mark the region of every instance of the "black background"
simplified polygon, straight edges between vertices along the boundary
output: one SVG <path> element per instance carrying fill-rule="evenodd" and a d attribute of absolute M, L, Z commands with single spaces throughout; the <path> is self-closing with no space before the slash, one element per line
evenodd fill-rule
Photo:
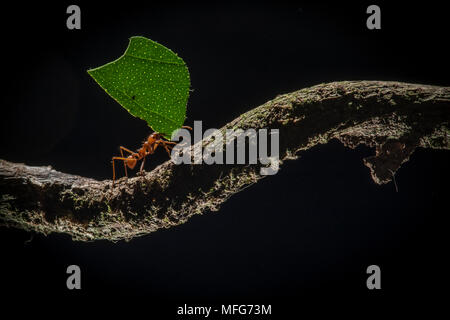
<path fill-rule="evenodd" d="M 105 302 L 99 310 L 144 310 L 146 318 L 176 319 L 176 306 L 185 304 L 210 305 L 225 303 L 271 303 L 274 317 L 291 314 L 302 316 L 304 309 L 312 309 L 318 313 L 363 309 L 359 314 L 364 316 L 390 305 L 405 313 L 421 308 L 439 311 L 446 296 L 438 291 L 448 288 L 448 235 L 445 217 L 448 213 L 448 151 L 418 150 L 396 175 L 399 193 L 392 184 L 376 186 L 361 159 L 374 153 L 368 148 L 346 149 L 336 141 L 304 153 L 299 160 L 285 164 L 279 173 L 234 196 L 217 212 L 195 217 L 185 224 L 126 242 L 113 243 L 102 241 L 87 243 L 73 242 L 67 235 L 53 234 L 46 237 L 2 227 L 0 233 L 2 308 L 12 307 L 12 301 L 25 305 L 38 301 L 38 307 L 21 309 L 36 312 L 60 306 L 83 311 L 85 306 Z M 349 4 L 273 3 L 171 3 L 108 2 L 95 4 L 77 1 L 81 8 L 82 30 L 66 30 L 67 2 L 56 4 L 17 4 L 4 7 L 1 25 L 2 39 L 2 101 L 0 158 L 35 165 L 52 165 L 56 170 L 101 179 L 111 179 L 110 160 L 121 144 L 135 150 L 150 131 L 145 122 L 129 115 L 90 78 L 86 70 L 116 59 L 125 51 L 130 36 L 141 35 L 159 42 L 179 54 L 190 68 L 192 92 L 189 99 L 186 125 L 192 125 L 194 120 L 203 120 L 203 128 L 221 127 L 241 113 L 281 94 L 324 82 L 343 80 L 389 80 L 449 86 L 448 18 L 442 6 L 428 2 L 420 5 L 379 3 L 382 14 L 382 30 L 366 29 L 366 9 L 370 2 Z M 66 267 L 71 264 L 80 265 L 82 272 L 82 291 L 66 290 Z M 366 268 L 372 264 L 380 265 L 382 273 L 382 290 L 370 292 L 366 287 Z M 162 151 L 146 164 L 147 171 L 167 158 Z"/>

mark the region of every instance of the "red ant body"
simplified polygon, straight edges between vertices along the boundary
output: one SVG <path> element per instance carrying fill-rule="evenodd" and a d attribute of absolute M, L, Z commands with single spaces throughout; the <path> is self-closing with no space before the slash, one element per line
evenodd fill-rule
<path fill-rule="evenodd" d="M 128 178 L 127 171 L 127 167 L 133 170 L 139 160 L 143 160 L 140 167 L 140 173 L 142 173 L 144 166 L 146 156 L 154 153 L 159 145 L 162 145 L 168 153 L 169 157 L 171 156 L 169 148 L 173 148 L 176 142 L 168 141 L 164 140 L 163 135 L 157 132 L 154 132 L 144 141 L 142 147 L 135 152 L 132 151 L 122 146 L 118 147 L 120 148 L 121 157 L 116 157 L 116 156 L 112 158 L 113 174 L 113 186 L 115 181 L 115 167 L 114 160 L 122 160 L 124 164 L 125 174 Z M 124 157 L 123 150 L 129 153 L 128 157 Z M 187 126 L 181 127 L 191 130 L 193 129 Z"/>

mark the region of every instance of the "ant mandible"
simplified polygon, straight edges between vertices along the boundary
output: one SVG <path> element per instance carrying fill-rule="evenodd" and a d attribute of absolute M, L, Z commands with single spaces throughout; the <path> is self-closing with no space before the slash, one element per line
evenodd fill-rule
<path fill-rule="evenodd" d="M 126 177 L 128 177 L 127 172 L 127 167 L 133 170 L 139 160 L 143 160 L 140 167 L 140 173 L 142 173 L 144 166 L 146 156 L 154 153 L 159 145 L 161 145 L 165 148 L 170 158 L 170 150 L 177 142 L 168 141 L 164 140 L 163 135 L 157 132 L 154 132 L 144 141 L 142 147 L 135 152 L 132 151 L 122 146 L 118 147 L 120 148 L 121 157 L 114 156 L 112 159 L 113 175 L 113 187 L 115 182 L 115 160 L 122 160 L 124 165 L 125 173 Z M 182 128 L 192 130 L 192 128 L 188 126 L 182 126 Z M 123 151 L 130 153 L 127 157 L 124 157 Z"/>

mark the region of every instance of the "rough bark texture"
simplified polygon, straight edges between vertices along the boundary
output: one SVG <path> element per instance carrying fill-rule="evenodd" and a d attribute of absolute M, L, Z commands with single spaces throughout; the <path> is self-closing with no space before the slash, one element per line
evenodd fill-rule
<path fill-rule="evenodd" d="M 193 215 L 218 210 L 219 206 L 231 196 L 259 180 L 261 164 L 253 165 L 176 165 L 169 161 L 140 177 L 119 180 L 113 189 L 111 180 L 99 181 L 58 172 L 49 167 L 32 167 L 0 160 L 0 222 L 5 225 L 43 233 L 60 232 L 68 233 L 76 240 L 108 239 L 113 241 L 132 238 L 186 222 Z M 280 130 L 280 160 L 295 159 L 297 154 L 318 144 L 323 144 L 335 138 L 352 148 L 361 143 L 375 148 L 375 156 L 364 159 L 375 182 L 380 184 L 389 182 L 398 168 L 405 162 L 417 147 L 441 149 L 449 149 L 450 88 L 393 82 L 369 81 L 346 81 L 319 85 L 280 96 L 242 115 L 221 129 L 276 128 Z M 203 141 L 204 146 L 212 141 Z"/>

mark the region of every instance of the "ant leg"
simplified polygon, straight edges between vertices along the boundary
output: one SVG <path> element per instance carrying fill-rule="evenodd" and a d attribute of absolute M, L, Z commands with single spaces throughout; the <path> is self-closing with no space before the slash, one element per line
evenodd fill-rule
<path fill-rule="evenodd" d="M 181 128 L 187 129 L 192 131 L 193 130 L 192 127 L 188 126 L 182 126 Z"/>
<path fill-rule="evenodd" d="M 142 174 L 144 166 L 145 160 L 146 159 L 144 156 L 140 167 L 140 174 Z"/>
<path fill-rule="evenodd" d="M 157 140 L 154 144 L 151 154 L 152 154 L 156 151 L 157 147 L 161 145 L 162 144 L 168 153 L 170 157 L 171 156 L 169 151 L 164 143 L 167 141 L 161 140 Z"/>
<path fill-rule="evenodd" d="M 128 158 L 115 156 L 111 159 L 117 160 L 121 160 L 126 161 L 131 159 Z"/>
<path fill-rule="evenodd" d="M 171 148 L 173 147 L 172 145 L 176 145 L 177 144 L 176 142 L 166 141 L 161 139 L 161 140 L 156 141 L 154 145 L 153 151 L 152 153 L 154 152 L 159 145 L 163 145 L 170 158 L 171 157 L 171 153 L 169 149 L 167 145 L 171 145 L 169 147 Z"/>
<path fill-rule="evenodd" d="M 170 158 L 171 156 L 171 154 L 167 145 L 169 143 L 165 141 L 162 141 L 163 146 L 167 152 L 169 156 Z"/>
<path fill-rule="evenodd" d="M 128 178 L 127 172 L 127 168 L 126 161 L 123 161 L 124 169 L 126 178 L 127 176 Z M 120 147 L 120 152 L 122 157 L 124 157 L 122 149 L 122 147 Z"/>
<path fill-rule="evenodd" d="M 112 158 L 113 174 L 113 184 L 114 186 L 115 178 L 115 165 L 114 160 L 121 160 L 125 161 L 129 159 L 122 157 L 114 157 Z"/>
<path fill-rule="evenodd" d="M 114 159 L 112 159 L 111 163 L 112 161 L 113 175 L 113 181 L 112 185 L 114 186 L 115 180 L 115 170 Z"/>
<path fill-rule="evenodd" d="M 167 145 L 167 144 L 174 145 L 178 143 L 174 142 L 166 141 L 162 140 L 159 140 L 155 142 L 153 149 L 151 153 L 154 153 L 157 148 L 159 145 L 163 145 L 170 158 L 171 157 L 171 153 Z M 171 148 L 174 146 L 170 146 Z"/>
<path fill-rule="evenodd" d="M 133 155 L 136 154 L 137 154 L 137 153 L 130 150 L 122 146 L 118 147 L 122 150 L 126 151 L 127 152 L 128 152 Z"/>

